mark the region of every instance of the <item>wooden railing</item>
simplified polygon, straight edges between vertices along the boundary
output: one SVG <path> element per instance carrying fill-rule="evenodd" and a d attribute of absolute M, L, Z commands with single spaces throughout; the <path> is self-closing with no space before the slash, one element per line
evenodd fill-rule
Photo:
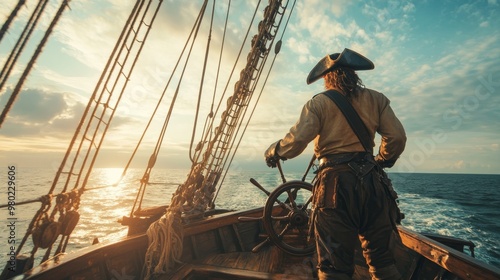
<path fill-rule="evenodd" d="M 415 232 L 404 227 L 400 226 L 398 229 L 404 245 L 414 251 L 447 270 L 459 277 L 463 279 L 500 279 L 500 269 L 498 268 L 480 261 L 468 255 L 438 242 L 421 234 Z"/>

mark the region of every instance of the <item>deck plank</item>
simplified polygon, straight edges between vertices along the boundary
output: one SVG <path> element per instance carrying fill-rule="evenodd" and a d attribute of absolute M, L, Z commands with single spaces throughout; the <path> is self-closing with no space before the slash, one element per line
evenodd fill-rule
<path fill-rule="evenodd" d="M 289 279 L 300 280 L 310 280 L 314 279 L 311 277 L 296 275 L 291 275 L 279 273 L 272 273 L 253 271 L 231 268 L 215 266 L 203 264 L 196 265 L 190 265 L 183 268 L 179 273 L 168 278 L 162 278 L 162 280 L 173 279 L 183 279 L 187 280 L 202 279 L 208 280 L 219 279 L 244 280 L 250 279 L 277 280 L 285 280 Z"/>

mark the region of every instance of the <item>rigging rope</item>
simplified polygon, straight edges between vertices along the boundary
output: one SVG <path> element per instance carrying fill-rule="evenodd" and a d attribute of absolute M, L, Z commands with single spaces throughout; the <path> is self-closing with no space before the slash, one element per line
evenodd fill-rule
<path fill-rule="evenodd" d="M 203 89 L 204 82 L 206 71 L 207 62 L 209 53 L 211 39 L 212 33 L 212 28 L 214 17 L 215 7 L 215 0 L 213 2 L 212 13 L 208 37 L 206 50 L 205 55 L 202 72 L 199 92 L 198 97 L 197 105 L 195 115 L 193 129 L 190 143 L 189 152 L 189 157 L 192 163 L 194 162 L 194 159 L 192 155 L 192 150 L 194 139 L 196 134 L 196 130 L 198 117 Z"/>
<path fill-rule="evenodd" d="M 2 26 L 2 27 L 0 30 L 0 42 L 1 42 L 4 35 L 7 31 L 9 29 L 10 25 L 13 20 L 17 15 L 18 12 L 24 4 L 25 4 L 26 0 L 19 0 L 15 7 L 7 19 Z M 0 89 L 1 91 L 1 86 Z"/>
<path fill-rule="evenodd" d="M 297 0 L 294 0 L 293 4 L 284 27 L 280 38 L 275 48 L 275 54 L 272 61 L 265 79 L 263 83 L 260 91 L 256 101 L 245 126 L 242 133 L 241 132 L 240 138 L 231 158 L 222 178 L 210 206 L 211 208 L 215 208 L 215 201 L 218 196 L 219 192 L 222 187 L 224 181 L 234 158 L 245 133 L 254 113 L 268 79 L 275 62 L 277 56 L 280 50 L 282 40 L 295 6 Z M 288 5 L 288 2 L 285 6 L 285 9 Z"/>
<path fill-rule="evenodd" d="M 136 207 L 137 202 L 139 202 L 137 209 L 140 210 L 145 192 L 145 189 L 148 182 L 150 173 L 153 167 L 162 144 L 173 110 L 176 100 L 178 96 L 181 83 L 184 74 L 187 67 L 187 64 L 199 30 L 206 7 L 207 2 L 206 0 L 201 9 L 194 26 L 181 54 L 182 55 L 194 31 L 193 40 L 187 55 L 186 63 L 185 63 L 180 76 L 180 80 L 178 84 L 171 103 L 169 110 L 165 119 L 153 153 L 148 164 L 148 168 L 145 172 L 141 181 L 141 185 L 133 207 L 131 213 L 131 217 Z M 170 82 L 170 79 L 164 89 L 162 96 L 162 99 L 166 91 Z M 177 65 L 176 66 L 171 77 L 173 76 Z M 159 101 L 158 103 L 155 112 L 159 105 Z M 143 135 L 145 134 L 146 130 L 145 130 Z"/>
<path fill-rule="evenodd" d="M 233 75 L 241 55 L 247 39 L 251 29 L 252 24 L 254 20 L 258 9 L 257 8 L 253 14 L 248 28 L 240 48 L 234 64 L 232 68 L 227 82 L 215 112 L 215 115 L 217 115 L 220 109 L 228 88 L 230 84 L 231 79 Z M 204 143 L 209 143 L 213 141 L 212 137 L 214 133 L 212 131 L 214 124 L 215 120 L 212 116 L 208 131 L 209 133 L 205 134 L 205 137 L 200 141 L 200 145 L 204 145 Z M 230 97 L 227 102 L 228 107 L 232 102 L 232 97 Z M 196 163 L 201 153 L 201 147 L 197 157 Z M 261 4 L 259 0 L 257 7 Z M 229 5 L 227 14 L 229 14 Z M 227 23 L 227 18 L 226 21 Z"/>
<path fill-rule="evenodd" d="M 12 50 L 0 73 L 0 92 L 6 83 L 11 72 L 14 67 L 17 60 L 21 54 L 30 37 L 32 33 L 35 29 L 38 22 L 48 2 L 48 0 L 44 1 L 39 1 L 37 5 L 31 15 L 29 19 Z"/>
<path fill-rule="evenodd" d="M 222 62 L 222 57 L 226 35 L 228 21 L 231 4 L 231 0 L 229 0 L 226 15 L 223 33 L 222 37 L 221 48 L 220 52 L 215 80 L 214 91 L 212 96 L 212 100 L 209 113 L 205 121 L 203 129 L 201 134 L 203 138 L 208 139 L 209 142 L 213 134 L 211 130 L 213 126 L 214 116 L 215 116 L 214 109 L 215 100 L 217 89 L 219 79 L 220 69 Z M 195 152 L 201 152 L 203 147 L 202 142 L 199 142 L 196 148 L 195 147 Z M 221 97 L 221 101 L 223 100 Z M 198 158 L 198 156 L 195 157 Z"/>
<path fill-rule="evenodd" d="M 175 73 L 177 68 L 179 65 L 181 60 L 195 29 L 197 25 L 198 19 L 197 19 L 191 31 L 180 55 L 172 71 L 172 73 L 157 103 L 155 108 L 152 113 L 144 130 L 133 152 L 126 165 L 118 182 L 123 179 L 140 146 L 157 112 L 159 108 L 169 86 Z M 171 106 L 172 107 L 175 102 L 173 102 Z M 135 208 L 135 203 L 133 208 Z"/>
<path fill-rule="evenodd" d="M 42 205 L 33 219 L 17 253 L 21 250 L 28 236 L 32 235 L 35 244 L 30 257 L 32 262 L 35 254 L 40 248 L 46 250 L 42 261 L 49 258 L 54 243 L 61 237 L 59 244 L 54 254 L 65 251 L 70 235 L 79 219 L 78 211 L 82 193 L 87 190 L 86 186 L 97 156 L 143 46 L 162 1 L 160 0 L 149 24 L 144 20 L 153 0 L 147 4 L 142 16 L 140 16 L 145 0 L 137 0 L 117 43 L 99 80 L 58 171 L 48 194 L 41 198 Z M 193 157 L 191 153 L 196 130 L 193 131 L 190 148 L 190 157 L 193 165 L 187 179 L 176 191 L 166 214 L 149 228 L 148 235 L 151 241 L 145 264 L 150 266 L 145 273 L 149 275 L 169 271 L 180 259 L 182 251 L 182 219 L 201 215 L 213 205 L 215 189 L 230 156 L 229 167 L 234 157 L 234 146 L 254 92 L 259 81 L 287 5 L 281 7 L 281 1 L 271 0 L 264 13 L 264 19 L 259 23 L 258 34 L 253 37 L 246 67 L 240 73 L 240 77 L 234 88 L 234 94 L 226 101 L 227 109 L 222 113 L 219 126 L 214 129 L 213 106 L 217 89 L 215 85 L 211 111 L 206 122 L 208 129 L 201 134 L 203 139 Z M 192 43 L 171 104 L 157 143 L 141 183 L 147 185 L 149 178 L 149 173 L 154 166 L 161 147 L 192 49 L 197 36 L 208 0 L 205 1 L 197 21 Z M 196 128 L 211 40 L 209 34 L 194 124 Z M 250 31 L 249 27 L 216 111 L 218 112 L 247 39 Z M 61 193 L 54 195 L 53 193 L 61 175 L 67 175 Z M 146 25 L 147 29 L 142 40 L 138 38 L 139 30 Z M 252 115 L 251 114 L 236 146 L 237 149 Z M 145 187 L 141 187 L 137 197 L 143 198 Z M 210 29 L 211 34 L 215 8 L 214 0 Z M 116 68 L 118 72 L 114 81 L 110 77 Z M 230 4 L 228 8 L 224 32 L 225 37 Z M 260 0 L 252 17 L 252 24 L 260 4 Z M 137 55 L 129 61 L 133 48 Z M 138 28 L 134 31 L 134 24 L 140 22 Z M 118 96 L 111 97 L 115 91 L 119 91 Z M 222 55 L 223 43 L 219 60 L 219 68 Z M 139 42 L 138 50 L 132 47 Z M 133 39 L 128 46 L 128 37 Z M 79 131 L 87 124 L 82 133 Z M 219 73 L 218 68 L 217 73 L 216 86 Z M 55 197 L 55 204 L 50 200 Z M 71 161 L 70 154 L 75 156 Z M 278 24 L 274 25 L 278 16 Z M 77 149 L 72 150 L 76 143 Z M 79 143 L 76 139 L 81 136 Z M 25 269 L 31 268 L 30 264 Z"/>
<path fill-rule="evenodd" d="M 163 1 L 159 0 L 155 9 L 151 0 L 145 5 L 146 1 L 142 0 L 137 0 L 131 12 L 115 46 L 98 81 L 54 179 L 48 194 L 42 198 L 42 205 L 32 220 L 15 255 L 19 255 L 27 239 L 31 234 L 34 242 L 34 247 L 30 254 L 30 261 L 23 269 L 30 269 L 33 264 L 34 257 L 39 248 L 46 249 L 42 261 L 49 259 L 54 243 L 60 238 L 59 244 L 54 255 L 65 251 L 70 235 L 78 222 L 79 218 L 78 210 L 80 205 L 80 198 L 84 191 L 102 144 L 135 66 L 161 5 Z M 61 186 L 60 193 L 53 195 L 57 186 Z M 55 204 L 51 202 L 51 197 L 55 197 Z M 73 184 L 71 190 L 69 184 Z"/>
<path fill-rule="evenodd" d="M 235 141 L 254 91 L 260 78 L 271 47 L 288 4 L 282 7 L 280 0 L 271 0 L 264 11 L 264 19 L 259 23 L 258 34 L 253 37 L 251 47 L 246 66 L 240 73 L 240 78 L 235 85 L 235 93 L 227 100 L 227 109 L 222 113 L 219 126 L 214 129 L 213 136 L 208 143 L 201 140 L 200 145 L 208 144 L 203 153 L 200 151 L 194 161 L 190 172 L 185 182 L 178 187 L 172 198 L 171 203 L 165 215 L 151 225 L 147 233 L 150 238 L 150 242 L 146 256 L 143 274 L 148 279 L 162 273 L 169 272 L 180 259 L 182 252 L 182 220 L 186 221 L 191 218 L 197 218 L 202 217 L 205 211 L 210 209 L 216 187 Z M 260 6 L 258 2 L 254 16 Z M 201 155 L 201 161 L 196 160 Z M 204 137 L 208 137 L 208 130 Z"/>
<path fill-rule="evenodd" d="M 0 116 L 0 129 L 8 113 L 12 107 L 20 92 L 25 80 L 31 71 L 35 63 L 42 51 L 48 39 L 66 7 L 67 7 L 70 0 L 63 0 L 59 8 L 41 40 L 18 81 Z M 36 24 L 48 0 L 45 0 L 40 9 L 38 4 L 37 6 L 38 10 L 34 11 L 33 15 L 37 14 L 36 18 L 31 27 L 26 40 L 28 39 Z M 5 82 L 9 74 L 12 69 L 13 65 L 4 73 Z M 24 41 L 21 46 L 20 50 L 15 55 L 15 61 L 22 50 L 26 41 Z M 3 79 L 0 87 L 0 91 L 5 83 Z M 20 39 L 23 37 L 21 35 Z"/>

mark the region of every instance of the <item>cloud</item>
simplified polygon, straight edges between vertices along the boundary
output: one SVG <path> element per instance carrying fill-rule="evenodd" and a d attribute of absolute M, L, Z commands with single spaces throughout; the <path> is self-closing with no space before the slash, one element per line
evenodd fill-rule
<path fill-rule="evenodd" d="M 310 43 L 307 41 L 298 41 L 294 36 L 287 41 L 288 46 L 293 52 L 297 54 L 298 58 L 298 62 L 303 64 L 304 63 L 310 62 L 314 59 L 313 58 L 310 52 Z"/>
<path fill-rule="evenodd" d="M 35 145 L 40 148 L 44 143 L 49 146 L 58 145 L 66 146 L 69 139 L 74 132 L 83 114 L 86 104 L 80 102 L 79 99 L 74 99 L 75 95 L 70 93 L 61 93 L 32 88 L 28 89 L 22 90 L 7 117 L 0 131 L 0 137 L 4 137 L 4 139 L 16 139 L 16 141 L 25 141 L 31 146 Z M 120 129 L 120 127 L 130 124 L 131 120 L 127 117 L 115 116 L 112 125 L 112 129 Z M 0 104 L 4 105 L 12 90 L 9 88 L 6 93 L 0 97 Z"/>
<path fill-rule="evenodd" d="M 405 4 L 404 5 L 402 8 L 403 12 L 407 14 L 408 13 L 410 13 L 415 12 L 416 8 L 414 4 L 410 2 L 409 2 Z"/>
<path fill-rule="evenodd" d="M 49 92 L 39 89 L 25 89 L 20 92 L 18 97 L 7 117 L 1 130 L 0 134 L 8 136 L 15 136 L 17 137 L 31 135 L 36 135 L 43 132 L 49 135 L 66 131 L 70 126 L 74 127 L 76 120 L 83 111 L 83 107 L 81 103 L 71 101 L 71 95 L 58 93 Z M 0 104 L 5 104 L 7 99 L 10 97 L 12 90 L 10 87 L 0 98 Z"/>
<path fill-rule="evenodd" d="M 381 5 L 372 1 L 368 1 L 363 4 L 361 11 L 369 20 L 372 25 L 371 30 L 378 31 L 382 29 L 387 29 L 390 25 L 392 30 L 410 30 L 410 24 L 416 11 L 416 7 L 413 3 L 401 1 L 390 1 Z"/>
<path fill-rule="evenodd" d="M 487 25 L 489 21 L 498 22 L 498 8 L 497 1 L 496 0 L 492 1 L 488 1 L 488 5 L 484 5 L 483 1 L 478 1 L 464 4 L 460 5 L 452 5 L 448 7 L 453 16 L 461 21 L 465 18 L 470 22 L 474 24 L 475 23 L 482 27 L 486 27 L 485 24 Z"/>
<path fill-rule="evenodd" d="M 110 40 L 110 38 L 118 38 L 119 35 L 128 16 L 128 12 L 131 11 L 131 3 L 127 4 L 128 9 L 122 6 L 118 9 L 111 5 L 102 4 L 106 7 L 99 12 L 93 13 L 86 13 L 78 12 L 87 9 L 87 4 L 80 2 L 75 2 L 72 11 L 67 11 L 70 15 L 62 18 L 56 29 L 55 35 L 60 43 L 64 45 L 63 51 L 79 61 L 84 65 L 91 68 L 101 70 L 107 61 L 116 40 Z M 90 8 L 96 9 L 95 6 Z"/>
<path fill-rule="evenodd" d="M 10 117 L 14 119 L 17 122 L 39 124 L 51 121 L 66 109 L 66 104 L 61 95 L 45 94 L 39 91 L 30 89 L 26 89 L 19 93 L 18 101 L 10 113 Z M 9 88 L 3 96 L 0 102 L 5 103 L 5 99 L 12 94 L 12 89 Z"/>
<path fill-rule="evenodd" d="M 335 1 L 331 1 L 330 10 L 336 17 L 340 17 L 344 15 L 349 8 L 353 3 L 353 1 L 349 0 L 333 0 Z M 318 3 L 323 5 L 326 3 Z"/>
<path fill-rule="evenodd" d="M 479 26 L 484 28 L 485 27 L 489 27 L 489 22 L 488 21 L 484 21 L 480 23 Z"/>
<path fill-rule="evenodd" d="M 459 6 L 458 7 L 456 10 L 457 12 L 465 14 L 472 14 L 474 10 L 474 4 L 467 3 Z"/>
<path fill-rule="evenodd" d="M 478 34 L 460 41 L 460 44 L 444 45 L 435 42 L 432 48 L 423 52 L 414 47 L 410 48 L 406 45 L 389 47 L 379 58 L 375 57 L 376 72 L 377 80 L 366 79 L 366 85 L 378 88 L 390 96 L 393 108 L 403 121 L 410 133 L 416 133 L 421 130 L 430 133 L 437 128 L 449 130 L 472 131 L 486 131 L 500 124 L 497 109 L 500 104 L 500 97 L 495 93 L 499 91 L 498 76 L 500 69 L 499 58 L 500 48 L 500 37 L 496 34 Z M 416 41 L 412 38 L 408 43 L 418 45 Z"/>
<path fill-rule="evenodd" d="M 490 13 L 484 11 L 479 4 L 460 5 L 449 2 L 443 9 L 447 16 L 437 19 L 425 18 L 425 23 L 420 21 L 425 5 L 403 1 L 315 1 L 298 1 L 284 38 L 283 46 L 242 145 L 255 150 L 260 158 L 263 147 L 283 136 L 297 119 L 303 104 L 316 93 L 322 90 L 321 81 L 309 86 L 305 85 L 305 77 L 314 64 L 325 55 L 349 47 L 362 53 L 374 61 L 376 66 L 374 71 L 359 73 L 366 85 L 386 93 L 391 100 L 393 108 L 404 123 L 410 136 L 428 137 L 437 127 L 454 137 L 462 137 L 461 131 L 482 133 L 498 126 L 500 119 L 497 81 L 499 70 L 499 36 L 494 32 L 487 34 L 498 21 L 493 15 L 498 1 L 489 1 Z M 51 44 L 44 53 L 46 60 L 39 64 L 28 81 L 28 88 L 38 92 L 36 104 L 20 100 L 5 126 L 0 132 L 1 138 L 11 141 L 16 134 L 26 146 L 38 149 L 58 143 L 57 137 L 64 134 L 65 140 L 72 133 L 84 107 L 98 75 L 106 62 L 133 4 L 117 0 L 99 2 L 75 1 L 66 12 L 57 27 Z M 138 136 L 139 132 L 129 133 L 141 128 L 167 81 L 195 20 L 203 1 L 179 1 L 165 0 L 129 82 L 117 116 L 112 127 L 120 136 L 109 135 L 113 150 L 122 149 L 128 142 L 123 140 Z M 185 129 L 192 126 L 199 87 L 199 80 L 206 42 L 211 5 L 209 5 L 199 35 L 202 40 L 194 46 L 193 63 L 189 64 L 174 114 L 177 123 L 168 128 L 166 143 L 184 150 L 188 142 L 175 138 L 191 134 Z M 251 18 L 255 2 L 232 1 L 216 100 L 220 96 L 246 31 L 243 27 Z M 210 96 L 202 100 L 200 120 L 204 120 L 211 104 L 211 87 L 215 82 L 215 67 L 218 61 L 227 4 L 223 4 L 216 9 L 210 49 L 209 69 L 205 78 L 205 92 Z M 429 36 L 422 40 L 419 27 L 434 24 L 447 33 L 441 37 Z M 242 63 L 236 66 L 232 81 L 228 82 L 230 94 L 248 53 L 248 41 L 242 52 Z M 165 117 L 176 84 L 172 83 L 159 114 L 159 119 Z M 446 161 L 447 168 L 452 168 L 459 159 L 460 144 L 453 148 L 456 153 Z M 160 128 L 154 125 L 146 143 L 152 146 Z M 498 148 L 496 142 L 489 142 L 482 145 L 490 151 Z M 466 24 L 466 29 L 446 29 L 452 24 Z M 262 5 L 253 24 L 258 24 L 264 10 Z M 465 23 L 458 22 L 466 11 L 471 18 Z M 471 34 L 467 28 L 475 28 L 479 34 Z M 482 88 L 479 97 L 475 94 L 478 87 Z M 37 104 L 49 104 L 40 109 Z"/>
<path fill-rule="evenodd" d="M 296 26 L 309 33 L 306 37 L 310 38 L 309 40 L 325 41 L 330 41 L 335 37 L 350 37 L 355 26 L 351 25 L 350 29 L 340 23 L 339 19 L 331 15 L 324 7 L 324 3 L 309 3 L 305 4 L 298 2 L 296 10 L 299 21 Z M 349 5 L 344 4 L 341 12 L 337 12 L 339 16 L 344 14 Z M 331 10 L 336 10 L 335 5 L 331 4 Z"/>
<path fill-rule="evenodd" d="M 453 165 L 453 169 L 465 169 L 465 165 L 466 165 L 464 161 L 462 160 L 460 160 L 456 162 Z"/>
<path fill-rule="evenodd" d="M 432 69 L 428 64 L 423 64 L 421 67 L 414 72 L 409 73 L 409 75 L 403 81 L 403 83 L 412 83 L 423 80 L 424 77 L 428 77 L 429 73 Z"/>

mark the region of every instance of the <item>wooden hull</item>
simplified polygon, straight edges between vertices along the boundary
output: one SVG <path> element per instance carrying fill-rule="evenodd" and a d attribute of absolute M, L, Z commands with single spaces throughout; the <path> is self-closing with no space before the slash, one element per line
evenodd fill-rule
<path fill-rule="evenodd" d="M 260 219 L 239 222 L 238 217 L 261 217 L 263 209 L 259 208 L 247 211 L 229 212 L 212 216 L 186 225 L 184 229 L 184 247 L 181 265 L 172 273 L 163 275 L 157 279 L 315 279 L 315 254 L 303 257 L 289 255 L 272 245 L 264 247 L 257 253 L 253 253 L 252 249 L 266 238 Z M 141 279 L 148 240 L 146 234 L 137 234 L 112 243 L 97 244 L 75 253 L 60 255 L 29 271 L 22 275 L 18 275 L 13 279 Z M 456 248 L 452 248 L 427 237 L 400 227 L 400 235 L 405 246 L 397 246 L 396 250 L 398 267 L 405 279 L 435 279 L 435 277 L 450 277 L 445 279 L 484 279 L 500 279 L 500 270 L 481 262 L 459 251 L 469 242 L 457 239 L 434 236 Z M 355 279 L 369 279 L 367 268 L 361 253 L 357 250 Z"/>

